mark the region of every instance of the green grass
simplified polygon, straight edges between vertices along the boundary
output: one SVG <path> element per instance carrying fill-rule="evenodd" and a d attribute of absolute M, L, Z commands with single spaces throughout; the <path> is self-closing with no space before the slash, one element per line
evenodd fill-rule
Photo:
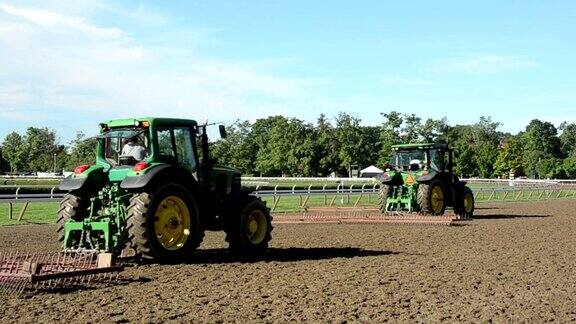
<path fill-rule="evenodd" d="M 326 207 L 330 206 L 335 207 L 353 207 L 356 202 L 358 201 L 357 206 L 365 207 L 368 206 L 375 206 L 378 198 L 376 194 L 365 194 L 358 200 L 360 195 L 340 196 L 329 195 L 323 196 L 310 196 L 305 205 L 309 207 L 320 207 L 324 206 Z M 274 210 L 276 212 L 280 212 L 297 211 L 301 210 L 300 205 L 306 200 L 306 196 L 278 196 L 280 197 Z M 268 196 L 263 198 L 269 208 L 274 208 L 274 201 L 273 197 Z"/>
<path fill-rule="evenodd" d="M 23 217 L 22 221 L 18 222 L 18 217 L 25 203 L 13 203 L 13 212 L 12 219 L 9 219 L 9 203 L 0 203 L 0 226 L 7 225 L 43 224 L 51 223 L 55 223 L 58 206 L 58 202 L 34 202 L 30 203 Z"/>
<path fill-rule="evenodd" d="M 18 223 L 17 219 L 24 203 L 13 203 L 13 220 L 8 219 L 8 203 L 0 203 L 0 226 L 9 225 L 44 224 L 55 223 L 58 206 L 58 202 L 32 202 L 29 205 L 22 221 Z M 544 199 L 576 199 L 576 190 L 564 190 L 561 192 L 553 192 L 550 196 L 542 195 L 537 191 L 532 191 L 532 196 L 528 190 L 520 193 L 510 193 L 505 197 L 503 193 L 499 193 L 499 195 L 490 197 L 490 193 L 481 194 L 477 196 L 476 202 L 521 201 L 536 201 Z M 324 206 L 341 207 L 352 207 L 358 199 L 359 194 L 353 194 L 349 196 L 343 195 L 334 197 L 334 195 L 318 196 L 310 196 L 305 205 L 309 207 L 320 207 Z M 302 196 L 280 196 L 274 211 L 280 212 L 301 211 L 300 205 L 306 198 L 305 194 Z M 368 206 L 376 206 L 378 199 L 377 194 L 364 194 L 358 202 L 357 206 L 367 207 Z M 262 197 L 266 202 L 268 207 L 272 208 L 274 205 L 274 199 L 272 196 Z"/>

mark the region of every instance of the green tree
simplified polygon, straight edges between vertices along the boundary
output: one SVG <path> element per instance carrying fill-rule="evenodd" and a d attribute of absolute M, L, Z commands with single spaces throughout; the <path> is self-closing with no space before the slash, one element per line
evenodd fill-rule
<path fill-rule="evenodd" d="M 565 176 L 569 179 L 576 179 L 576 156 L 565 158 L 562 163 L 562 168 Z"/>
<path fill-rule="evenodd" d="M 315 134 L 316 132 L 316 155 L 315 160 L 317 164 L 317 168 L 319 175 L 326 176 L 333 172 L 337 172 L 340 168 L 340 162 L 338 154 L 338 142 L 336 136 L 336 130 L 324 114 L 321 114 L 317 120 Z"/>
<path fill-rule="evenodd" d="M 523 158 L 524 149 L 522 141 L 516 137 L 508 137 L 504 142 L 496 160 L 494 168 L 495 168 L 495 174 L 503 178 L 507 178 L 510 172 L 514 172 L 515 176 L 524 175 Z"/>
<path fill-rule="evenodd" d="M 540 161 L 536 167 L 536 170 L 540 178 L 549 179 L 563 179 L 567 177 L 562 166 L 562 160 L 557 158 L 545 158 Z"/>
<path fill-rule="evenodd" d="M 226 127 L 227 131 L 227 138 L 218 140 L 212 147 L 212 154 L 220 163 L 233 166 L 239 170 L 244 174 L 253 174 L 255 171 L 255 165 L 257 152 L 257 148 L 251 135 L 252 133 L 250 121 L 242 121 L 238 120 L 234 123 Z"/>
<path fill-rule="evenodd" d="M 252 130 L 251 134 L 256 148 L 256 156 L 255 169 L 259 174 L 261 176 L 277 176 L 282 175 L 282 166 L 279 166 L 278 160 L 282 157 L 280 156 L 276 156 L 269 150 L 269 146 L 276 145 L 270 142 L 274 141 L 278 136 L 279 130 L 274 131 L 275 128 L 279 128 L 286 127 L 288 123 L 288 119 L 282 116 L 271 116 L 266 118 L 256 120 L 252 126 Z M 271 136 L 274 135 L 274 139 Z"/>
<path fill-rule="evenodd" d="M 297 119 L 284 119 L 276 119 L 274 126 L 270 127 L 267 133 L 268 140 L 264 146 L 259 149 L 257 156 L 256 167 L 263 175 L 274 176 L 310 176 L 315 174 L 314 163 L 314 138 L 313 126 Z"/>
<path fill-rule="evenodd" d="M 546 178 L 548 173 L 544 167 L 540 167 L 540 165 L 544 160 L 558 158 L 561 156 L 560 147 L 560 140 L 557 136 L 557 130 L 553 124 L 549 122 L 543 122 L 537 119 L 534 119 L 529 123 L 523 135 L 523 140 L 525 144 L 524 157 L 526 173 L 531 177 Z M 545 165 L 550 165 L 550 161 Z M 545 174 L 541 173 L 540 171 L 547 173 Z"/>
<path fill-rule="evenodd" d="M 24 153 L 27 163 L 27 170 L 33 172 L 40 172 L 53 171 L 54 165 L 54 154 L 58 154 L 61 150 L 61 147 L 57 144 L 56 135 L 54 131 L 47 128 L 41 128 L 29 127 L 24 138 Z"/>
<path fill-rule="evenodd" d="M 414 113 L 409 115 L 405 114 L 403 120 L 403 126 L 401 131 L 402 133 L 402 143 L 416 143 L 420 141 L 420 135 L 422 127 L 421 124 L 421 118 L 416 116 Z"/>
<path fill-rule="evenodd" d="M 576 124 L 572 123 L 571 125 L 565 122 L 560 125 L 559 129 L 563 132 L 559 137 L 560 141 L 562 154 L 567 157 L 576 157 Z"/>
<path fill-rule="evenodd" d="M 24 145 L 24 141 L 21 135 L 15 132 L 10 132 L 5 138 L 2 145 L 2 157 L 9 163 L 11 172 L 21 172 L 26 171 L 26 158 Z"/>
<path fill-rule="evenodd" d="M 58 161 L 62 160 L 65 161 L 65 168 L 68 170 L 73 170 L 77 166 L 86 164 L 90 164 L 94 163 L 96 156 L 97 139 L 94 137 L 87 138 L 82 131 L 77 131 L 74 140 L 70 141 L 70 146 L 68 158 L 64 159 L 65 156 L 58 156 Z"/>
<path fill-rule="evenodd" d="M 380 139 L 381 147 L 380 158 L 378 162 L 379 165 L 382 166 L 386 165 L 390 160 L 392 152 L 391 147 L 396 144 L 399 144 L 401 140 L 400 133 L 400 129 L 403 123 L 403 119 L 400 113 L 394 111 L 389 112 L 391 113 L 380 113 L 384 117 L 384 121 L 381 126 Z"/>
<path fill-rule="evenodd" d="M 371 165 L 376 165 L 379 161 L 381 149 L 380 134 L 380 127 L 372 126 L 361 126 L 361 144 L 358 157 L 358 163 L 361 168 L 367 167 Z"/>
<path fill-rule="evenodd" d="M 419 136 L 423 142 L 437 142 L 435 141 L 443 142 L 447 142 L 447 134 L 450 129 L 445 116 L 443 119 L 436 120 L 429 118 L 420 126 L 419 132 Z"/>
<path fill-rule="evenodd" d="M 350 175 L 348 171 L 352 165 L 359 165 L 360 159 L 360 155 L 362 152 L 362 147 L 365 143 L 362 140 L 362 133 L 360 123 L 360 119 L 352 116 L 345 113 L 341 112 L 336 119 L 336 138 L 339 146 L 338 149 L 338 158 L 340 162 L 340 173 Z"/>

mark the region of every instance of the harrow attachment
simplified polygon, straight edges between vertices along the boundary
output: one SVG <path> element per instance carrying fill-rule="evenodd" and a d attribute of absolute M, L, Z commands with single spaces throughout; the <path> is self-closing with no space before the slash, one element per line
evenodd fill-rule
<path fill-rule="evenodd" d="M 278 213 L 274 214 L 274 222 L 277 223 L 382 223 L 415 224 L 446 225 L 458 225 L 465 221 L 472 220 L 469 218 L 462 218 L 452 212 L 448 212 L 443 215 L 432 215 L 419 213 L 401 212 L 391 212 L 381 213 L 379 209 L 339 208 L 310 208 L 304 211 L 293 213 Z"/>
<path fill-rule="evenodd" d="M 14 253 L 0 253 L 0 294 L 7 295 L 18 295 L 27 290 L 43 290 L 82 286 L 101 281 L 110 281 L 125 268 L 121 265 L 113 265 L 113 259 L 111 253 L 100 253 L 96 251 L 84 251 L 80 252 L 59 252 L 47 254 Z"/>

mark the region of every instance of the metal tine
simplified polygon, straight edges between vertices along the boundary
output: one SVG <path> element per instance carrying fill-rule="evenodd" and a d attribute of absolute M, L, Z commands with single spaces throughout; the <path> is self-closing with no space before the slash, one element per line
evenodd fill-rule
<path fill-rule="evenodd" d="M 9 284 L 8 295 L 12 295 L 14 294 L 15 286 L 15 282 L 13 281 L 12 280 Z"/>
<path fill-rule="evenodd" d="M 6 261 L 6 253 L 0 253 L 1 260 L 0 263 L 0 273 L 3 273 L 5 271 L 4 266 L 7 262 Z"/>
<path fill-rule="evenodd" d="M 87 257 L 84 259 L 83 268 L 89 268 L 91 265 L 91 261 L 90 257 Z M 81 279 L 81 284 L 83 284 L 85 280 L 86 278 L 87 280 L 86 276 L 82 276 Z"/>
<path fill-rule="evenodd" d="M 15 287 L 14 295 L 18 296 L 19 295 L 22 293 L 24 287 L 23 284 L 23 279 L 22 281 L 21 279 L 16 282 Z"/>
<path fill-rule="evenodd" d="M 3 294 L 8 295 L 10 291 L 10 286 L 8 282 L 9 281 L 4 280 L 2 283 L 2 288 L 1 290 Z"/>
<path fill-rule="evenodd" d="M 8 267 L 7 271 L 8 273 L 12 273 L 12 257 L 13 251 L 10 251 L 7 257 L 7 269 Z"/>

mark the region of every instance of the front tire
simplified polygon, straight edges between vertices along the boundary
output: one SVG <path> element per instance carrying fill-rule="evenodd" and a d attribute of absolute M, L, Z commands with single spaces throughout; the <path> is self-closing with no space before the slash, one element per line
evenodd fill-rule
<path fill-rule="evenodd" d="M 174 262 L 187 256 L 201 244 L 204 233 L 200 228 L 198 208 L 194 199 L 187 189 L 181 186 L 173 184 L 159 188 L 151 193 L 147 192 L 135 194 L 130 200 L 130 204 L 127 209 L 126 226 L 127 243 L 122 256 L 131 256 L 142 259 L 164 262 Z"/>
<path fill-rule="evenodd" d="M 457 204 L 455 207 L 455 212 L 460 218 L 467 219 L 472 218 L 473 216 L 475 205 L 474 196 L 470 188 L 466 186 L 464 186 L 462 191 L 459 195 Z"/>
<path fill-rule="evenodd" d="M 271 223 L 272 219 L 269 208 L 258 198 L 250 195 L 241 195 L 227 203 L 224 219 L 225 223 L 226 240 L 229 244 L 229 250 L 234 253 L 249 257 L 262 254 L 267 250 L 271 239 L 271 232 L 273 228 Z"/>
<path fill-rule="evenodd" d="M 383 213 L 387 212 L 387 200 L 390 193 L 391 185 L 381 184 L 379 192 L 379 209 L 381 213 Z"/>
<path fill-rule="evenodd" d="M 421 212 L 434 215 L 440 215 L 444 214 L 446 206 L 445 196 L 445 192 L 444 187 L 440 181 L 435 180 L 427 184 L 420 184 L 418 189 L 417 198 L 417 202 L 420 208 Z"/>

